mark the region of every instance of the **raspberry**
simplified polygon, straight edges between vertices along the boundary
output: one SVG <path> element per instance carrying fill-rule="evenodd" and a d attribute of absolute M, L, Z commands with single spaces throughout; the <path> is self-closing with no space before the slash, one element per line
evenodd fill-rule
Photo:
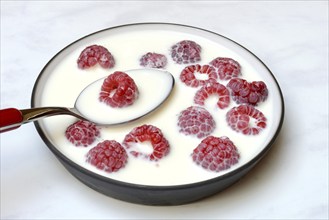
<path fill-rule="evenodd" d="M 111 68 L 115 65 L 115 61 L 112 55 L 105 47 L 97 45 L 93 45 L 86 47 L 81 53 L 77 61 L 79 69 L 86 69 L 91 67 L 99 63 L 101 67 L 106 68 Z"/>
<path fill-rule="evenodd" d="M 184 41 L 181 41 L 172 46 L 171 51 L 171 56 L 174 61 L 179 64 L 184 64 L 195 63 L 201 60 L 200 54 L 201 52 L 201 46 L 196 43 L 197 42 L 186 40 L 182 40 Z"/>
<path fill-rule="evenodd" d="M 82 146 L 86 147 L 93 143 L 95 141 L 96 137 L 100 137 L 100 132 L 98 127 L 93 123 L 88 121 L 87 121 L 80 120 L 70 125 L 66 130 L 65 135 L 68 140 L 76 146 Z"/>
<path fill-rule="evenodd" d="M 138 96 L 138 90 L 137 86 L 132 78 L 124 72 L 116 71 L 105 79 L 101 88 L 101 91 L 99 97 L 100 101 L 103 102 L 112 107 L 123 107 L 127 106 L 132 105 L 137 98 Z"/>
<path fill-rule="evenodd" d="M 110 173 L 115 172 L 122 168 L 126 165 L 128 156 L 125 150 L 120 143 L 117 142 L 113 140 L 106 140 L 100 143 L 99 143 L 88 152 L 87 157 L 87 162 L 88 162 L 99 169 Z"/>
<path fill-rule="evenodd" d="M 197 92 L 194 97 L 194 103 L 196 104 L 203 105 L 205 104 L 205 100 L 210 96 L 214 94 L 216 94 L 220 97 L 218 99 L 217 106 L 221 109 L 223 109 L 229 106 L 230 102 L 229 90 L 223 85 L 219 83 L 215 82 L 213 83 L 209 83 L 205 85 L 199 90 Z"/>
<path fill-rule="evenodd" d="M 133 147 L 133 143 L 136 143 L 148 141 L 150 142 L 153 148 L 153 152 L 151 154 L 147 154 L 133 150 L 130 151 L 131 154 L 137 157 L 140 156 L 147 158 L 152 161 L 156 161 L 162 158 L 168 154 L 170 149 L 169 143 L 165 137 L 160 129 L 154 126 L 150 125 L 141 125 L 143 126 L 136 127 L 128 134 L 125 137 L 123 142 L 124 146 L 128 149 Z"/>
<path fill-rule="evenodd" d="M 231 93 L 233 100 L 240 104 L 244 103 L 249 104 L 256 106 L 259 102 L 262 102 L 266 100 L 268 95 L 268 91 L 267 87 L 265 83 L 261 81 L 256 81 L 248 83 L 246 80 L 239 78 L 232 78 L 227 85 L 227 86 L 231 91 Z"/>
<path fill-rule="evenodd" d="M 193 135 L 199 137 L 197 138 L 202 138 L 212 133 L 216 126 L 216 124 L 212 116 L 211 115 L 205 108 L 197 106 L 191 106 L 181 112 L 178 118 L 178 125 L 180 128 L 180 132 L 181 132 L 187 135 Z"/>
<path fill-rule="evenodd" d="M 181 81 L 187 85 L 188 86 L 195 87 L 202 86 L 209 82 L 216 82 L 217 78 L 217 75 L 214 68 L 208 65 L 204 65 L 202 66 L 198 64 L 194 65 L 191 65 L 184 68 L 181 73 L 180 76 Z M 208 78 L 209 79 L 197 79 L 195 74 L 198 74 L 206 74 Z"/>
<path fill-rule="evenodd" d="M 234 130 L 238 132 L 241 132 L 246 135 L 256 135 L 263 130 L 266 126 L 266 120 L 267 120 L 263 113 L 252 106 L 244 104 L 233 108 L 229 111 L 227 112 L 226 117 L 227 122 L 230 127 Z"/>
<path fill-rule="evenodd" d="M 201 142 L 193 151 L 192 156 L 193 161 L 197 164 L 201 166 L 205 169 L 217 172 L 228 169 L 239 161 L 240 156 L 238 151 L 236 147 L 231 140 L 227 137 L 219 137 L 209 136 L 204 139 Z"/>
<path fill-rule="evenodd" d="M 145 67 L 154 68 L 163 68 L 165 67 L 167 63 L 167 59 L 165 55 L 154 53 L 149 52 L 147 53 L 141 57 L 140 61 L 140 65 Z"/>
<path fill-rule="evenodd" d="M 218 57 L 213 60 L 209 63 L 216 69 L 218 75 L 221 80 L 228 80 L 232 78 L 236 77 L 240 75 L 240 69 L 241 71 L 240 65 L 238 62 L 230 58 L 226 58 Z"/>

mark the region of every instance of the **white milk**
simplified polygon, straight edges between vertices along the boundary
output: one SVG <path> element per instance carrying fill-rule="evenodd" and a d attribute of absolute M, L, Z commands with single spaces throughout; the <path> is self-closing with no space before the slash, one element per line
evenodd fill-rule
<path fill-rule="evenodd" d="M 231 49 L 234 45 L 225 39 L 216 41 L 219 37 L 210 34 L 205 36 L 170 30 L 143 30 L 124 28 L 122 32 L 117 29 L 109 34 L 102 34 L 100 38 L 94 37 L 85 40 L 71 52 L 65 53 L 64 58 L 52 71 L 43 91 L 42 106 L 73 106 L 78 94 L 90 83 L 115 71 L 122 71 L 141 68 L 139 64 L 139 57 L 148 52 L 153 52 L 165 54 L 169 60 L 165 69 L 174 75 L 176 83 L 170 96 L 160 108 L 145 117 L 129 123 L 101 128 L 101 136 L 91 147 L 75 147 L 64 136 L 66 128 L 77 120 L 70 116 L 59 116 L 48 118 L 43 121 L 47 135 L 52 143 L 67 157 L 76 163 L 100 175 L 125 182 L 149 185 L 176 185 L 197 182 L 220 176 L 245 164 L 259 154 L 269 142 L 276 131 L 281 114 L 280 110 L 281 106 L 278 89 L 264 66 L 260 64 L 247 52 L 240 48 Z M 179 78 L 180 73 L 186 65 L 175 64 L 170 57 L 170 50 L 171 46 L 181 40 L 193 40 L 202 46 L 201 60 L 198 64 L 207 64 L 216 57 L 229 57 L 238 61 L 242 68 L 242 77 L 249 81 L 262 80 L 268 85 L 269 93 L 267 101 L 261 104 L 256 108 L 264 113 L 267 118 L 267 127 L 257 136 L 247 136 L 232 130 L 227 124 L 225 118 L 226 113 L 236 104 L 232 99 L 229 107 L 223 110 L 219 109 L 216 105 L 216 98 L 209 99 L 206 103 L 206 107 L 215 119 L 217 127 L 211 135 L 218 136 L 226 136 L 230 138 L 239 150 L 240 156 L 239 162 L 228 170 L 217 173 L 205 170 L 193 162 L 191 156 L 192 151 L 201 142 L 198 138 L 181 134 L 177 125 L 177 119 L 180 112 L 193 104 L 193 97 L 198 88 L 191 88 L 182 83 Z M 125 137 L 134 127 L 149 123 L 160 128 L 170 144 L 170 154 L 157 162 L 152 162 L 129 155 L 127 166 L 115 173 L 107 173 L 92 166 L 85 162 L 85 156 L 90 149 L 98 143 L 107 139 L 122 142 Z M 114 68 L 106 70 L 97 65 L 87 70 L 82 70 L 77 68 L 76 60 L 83 49 L 92 44 L 102 45 L 109 49 L 117 62 Z M 139 88 L 151 86 L 146 78 Z M 228 81 L 218 81 L 226 86 Z M 166 89 L 159 86 L 159 92 Z"/>

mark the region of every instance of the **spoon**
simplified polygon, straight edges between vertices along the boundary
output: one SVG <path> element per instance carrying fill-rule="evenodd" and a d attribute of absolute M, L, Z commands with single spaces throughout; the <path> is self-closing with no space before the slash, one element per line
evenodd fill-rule
<path fill-rule="evenodd" d="M 98 96 L 105 77 L 95 81 L 87 86 L 78 96 L 76 100 L 73 108 L 67 107 L 42 107 L 27 109 L 23 109 L 9 108 L 0 110 L 0 133 L 12 130 L 18 128 L 23 124 L 35 121 L 47 117 L 58 115 L 70 115 L 83 120 L 87 120 L 99 125 L 114 125 L 121 124 L 135 120 L 147 115 L 159 107 L 170 95 L 175 83 L 174 78 L 170 72 L 154 69 L 137 69 L 133 70 L 125 71 L 130 77 L 134 79 L 139 91 L 138 97 L 132 105 L 120 108 L 113 108 L 98 100 Z"/>

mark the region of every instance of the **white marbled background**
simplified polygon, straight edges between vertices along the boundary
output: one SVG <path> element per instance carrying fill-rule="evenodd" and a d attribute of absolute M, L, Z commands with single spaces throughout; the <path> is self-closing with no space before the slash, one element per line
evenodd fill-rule
<path fill-rule="evenodd" d="M 166 207 L 152 207 L 132 204 L 109 198 L 90 189 L 70 175 L 47 148 L 37 133 L 33 124 L 28 124 L 15 131 L 1 134 L 1 219 L 194 219 L 328 219 L 328 1 L 5 1 L 1 0 L 1 108 L 13 107 L 28 108 L 34 83 L 43 66 L 61 49 L 76 39 L 101 29 L 124 24 L 143 22 L 169 22 L 195 26 L 219 33 L 240 43 L 256 54 L 269 67 L 276 77 L 284 94 L 286 109 L 285 119 L 282 131 L 270 152 L 255 169 L 238 183 L 227 190 L 202 201 L 182 206 Z"/>

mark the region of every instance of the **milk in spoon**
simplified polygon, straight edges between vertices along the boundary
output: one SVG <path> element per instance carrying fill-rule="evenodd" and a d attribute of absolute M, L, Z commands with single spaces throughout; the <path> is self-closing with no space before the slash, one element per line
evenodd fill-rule
<path fill-rule="evenodd" d="M 143 117 L 157 108 L 169 97 L 174 85 L 174 77 L 168 72 L 155 69 L 137 69 L 135 70 L 123 71 L 126 73 L 134 80 L 139 92 L 138 97 L 133 104 L 125 107 L 117 108 L 112 107 L 104 103 L 99 101 L 99 95 L 104 79 L 104 78 L 98 80 L 86 87 L 81 93 L 77 99 L 75 105 L 76 109 L 88 120 L 101 125 L 114 125 L 132 121 L 133 120 Z"/>

